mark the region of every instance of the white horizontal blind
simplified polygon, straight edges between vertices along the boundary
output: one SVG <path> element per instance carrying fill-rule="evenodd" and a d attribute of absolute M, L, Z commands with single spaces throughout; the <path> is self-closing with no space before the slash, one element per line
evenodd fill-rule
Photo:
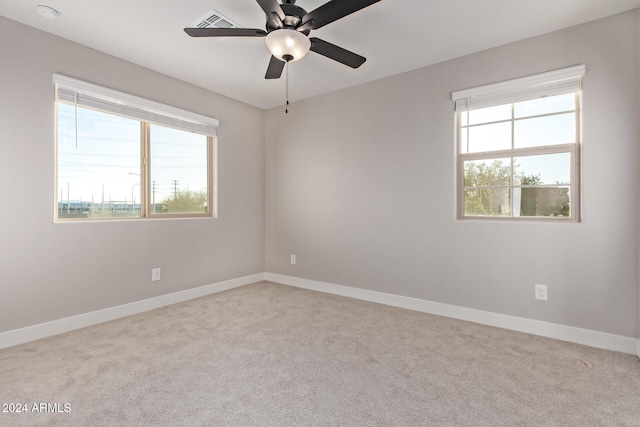
<path fill-rule="evenodd" d="M 210 136 L 216 136 L 219 123 L 216 119 L 118 91 L 58 74 L 54 73 L 52 77 L 56 88 L 57 99 L 63 101 L 141 120 Z"/>
<path fill-rule="evenodd" d="M 553 95 L 559 95 L 577 91 L 581 89 L 581 79 L 585 72 L 585 66 L 581 64 L 576 66 L 520 78 L 503 82 L 452 92 L 452 99 L 455 103 L 455 111 L 461 111 L 470 110 L 517 102 Z"/>

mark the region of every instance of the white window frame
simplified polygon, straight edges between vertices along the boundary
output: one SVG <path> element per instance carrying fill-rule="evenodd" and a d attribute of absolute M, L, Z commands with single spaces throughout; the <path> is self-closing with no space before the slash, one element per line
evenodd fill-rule
<path fill-rule="evenodd" d="M 56 118 L 55 180 L 54 217 L 55 222 L 88 222 L 106 220 L 135 220 L 140 219 L 217 217 L 217 130 L 220 120 L 206 116 L 80 80 L 54 73 L 51 78 L 55 86 Z M 140 217 L 106 218 L 93 219 L 75 218 L 67 219 L 58 217 L 58 151 L 57 106 L 59 102 L 70 104 L 137 120 L 141 125 L 141 154 L 140 175 L 141 196 Z M 151 143 L 149 133 L 151 123 L 203 135 L 207 137 L 207 176 L 208 198 L 207 213 L 175 213 L 165 214 L 152 212 L 150 196 L 150 172 L 149 151 Z"/>
<path fill-rule="evenodd" d="M 456 155 L 456 208 L 457 218 L 461 220 L 523 221 L 551 221 L 578 222 L 580 218 L 580 168 L 581 120 L 581 80 L 586 67 L 582 64 L 566 68 L 507 81 L 453 92 L 452 99 L 455 103 Z M 554 216 L 521 216 L 514 214 L 513 207 L 510 216 L 486 215 L 465 215 L 465 186 L 464 161 L 511 158 L 528 156 L 569 152 L 571 158 L 570 165 L 570 217 Z M 512 125 L 512 149 L 503 150 L 463 153 L 461 149 L 462 114 L 470 110 L 501 105 L 507 105 L 548 96 L 558 95 L 574 93 L 576 141 L 574 143 L 523 148 L 513 148 L 513 124 L 516 120 L 512 113 L 510 121 Z M 495 186 L 495 188 L 509 188 L 512 206 L 514 202 L 513 193 L 515 188 L 526 188 L 526 186 L 514 185 L 513 164 L 510 185 Z"/>

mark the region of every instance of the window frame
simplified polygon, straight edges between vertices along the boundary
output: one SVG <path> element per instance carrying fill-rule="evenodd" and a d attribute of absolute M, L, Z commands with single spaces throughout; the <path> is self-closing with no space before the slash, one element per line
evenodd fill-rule
<path fill-rule="evenodd" d="M 216 159 L 217 155 L 217 137 L 205 135 L 207 139 L 207 212 L 203 213 L 153 213 L 152 210 L 151 184 L 151 142 L 150 131 L 152 122 L 141 122 L 143 137 L 144 140 L 141 152 L 141 181 L 140 185 L 142 189 L 141 196 L 143 203 L 141 203 L 141 218 L 159 219 L 164 218 L 168 219 L 173 218 L 205 218 L 210 217 L 217 218 L 217 214 L 215 180 L 217 165 Z"/>
<path fill-rule="evenodd" d="M 218 120 L 134 96 L 56 74 L 53 74 L 53 80 L 56 85 L 54 109 L 55 113 L 54 216 L 54 223 L 80 222 L 119 221 L 149 219 L 162 219 L 217 218 L 217 130 Z M 140 216 L 89 218 L 59 218 L 58 186 L 59 180 L 59 138 L 58 119 L 60 103 L 136 120 L 140 126 L 140 160 L 139 177 Z M 151 191 L 151 125 L 157 125 L 197 134 L 206 137 L 207 189 L 207 211 L 187 213 L 154 213 L 152 208 Z M 59 99 L 59 84 L 63 84 L 66 90 L 71 88 L 79 93 L 94 95 L 99 103 L 102 96 L 109 102 L 119 103 L 138 109 L 137 116 L 122 114 L 117 111 L 69 102 L 68 95 L 66 100 Z M 150 118 L 159 118 L 159 120 L 145 120 L 141 117 L 148 110 Z M 162 122 L 162 113 L 167 114 L 168 122 Z M 183 128 L 179 123 L 186 123 L 186 127 L 192 127 L 197 130 Z M 207 134 L 199 132 L 199 130 L 206 130 Z"/>
<path fill-rule="evenodd" d="M 483 108 L 504 105 L 511 105 L 511 117 L 507 120 L 499 120 L 494 123 L 511 122 L 511 149 L 462 153 L 462 138 L 463 124 L 462 115 L 475 108 L 456 108 L 454 123 L 455 128 L 456 182 L 456 219 L 461 220 L 500 221 L 526 221 L 580 222 L 580 177 L 581 173 L 580 152 L 582 137 L 582 98 L 581 77 L 584 73 L 584 65 L 564 69 L 462 91 L 454 92 L 451 98 L 457 102 L 464 101 L 469 94 L 480 93 L 481 106 L 476 108 Z M 537 185 L 514 185 L 514 158 L 558 153 L 566 153 L 570 154 L 569 190 L 570 216 L 516 216 L 513 209 L 514 189 L 535 188 L 556 188 L 560 186 L 551 184 Z M 514 103 L 537 99 L 547 96 L 566 94 L 573 93 L 575 110 L 568 110 L 575 113 L 575 142 L 532 147 L 514 148 L 514 135 L 515 123 L 520 120 L 563 114 L 569 111 L 542 114 L 518 118 L 514 114 Z M 470 160 L 510 159 L 511 174 L 509 185 L 486 186 L 477 188 L 508 188 L 511 207 L 510 215 L 465 215 L 465 192 L 472 187 L 465 187 L 465 172 L 464 163 Z M 552 77 L 578 75 L 578 88 L 571 90 L 564 89 L 548 90 L 544 93 L 529 88 L 529 83 L 553 82 Z M 499 98 L 503 102 L 495 102 Z M 473 125 L 467 123 L 466 128 Z M 484 125 L 490 122 L 479 124 Z"/>

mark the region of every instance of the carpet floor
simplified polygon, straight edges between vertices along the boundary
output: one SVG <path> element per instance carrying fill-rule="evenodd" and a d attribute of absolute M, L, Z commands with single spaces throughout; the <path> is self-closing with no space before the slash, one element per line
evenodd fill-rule
<path fill-rule="evenodd" d="M 18 346 L 0 350 L 0 426 L 490 426 L 640 426 L 640 360 L 633 356 L 471 323 L 272 283 L 262 282 Z"/>

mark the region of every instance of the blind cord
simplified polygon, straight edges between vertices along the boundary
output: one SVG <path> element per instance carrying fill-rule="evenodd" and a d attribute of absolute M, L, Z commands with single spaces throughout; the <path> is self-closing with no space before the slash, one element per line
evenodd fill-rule
<path fill-rule="evenodd" d="M 76 152 L 78 149 L 78 116 L 77 97 L 77 93 L 78 92 L 74 91 L 74 109 L 75 115 L 74 113 L 75 123 L 75 146 Z"/>

